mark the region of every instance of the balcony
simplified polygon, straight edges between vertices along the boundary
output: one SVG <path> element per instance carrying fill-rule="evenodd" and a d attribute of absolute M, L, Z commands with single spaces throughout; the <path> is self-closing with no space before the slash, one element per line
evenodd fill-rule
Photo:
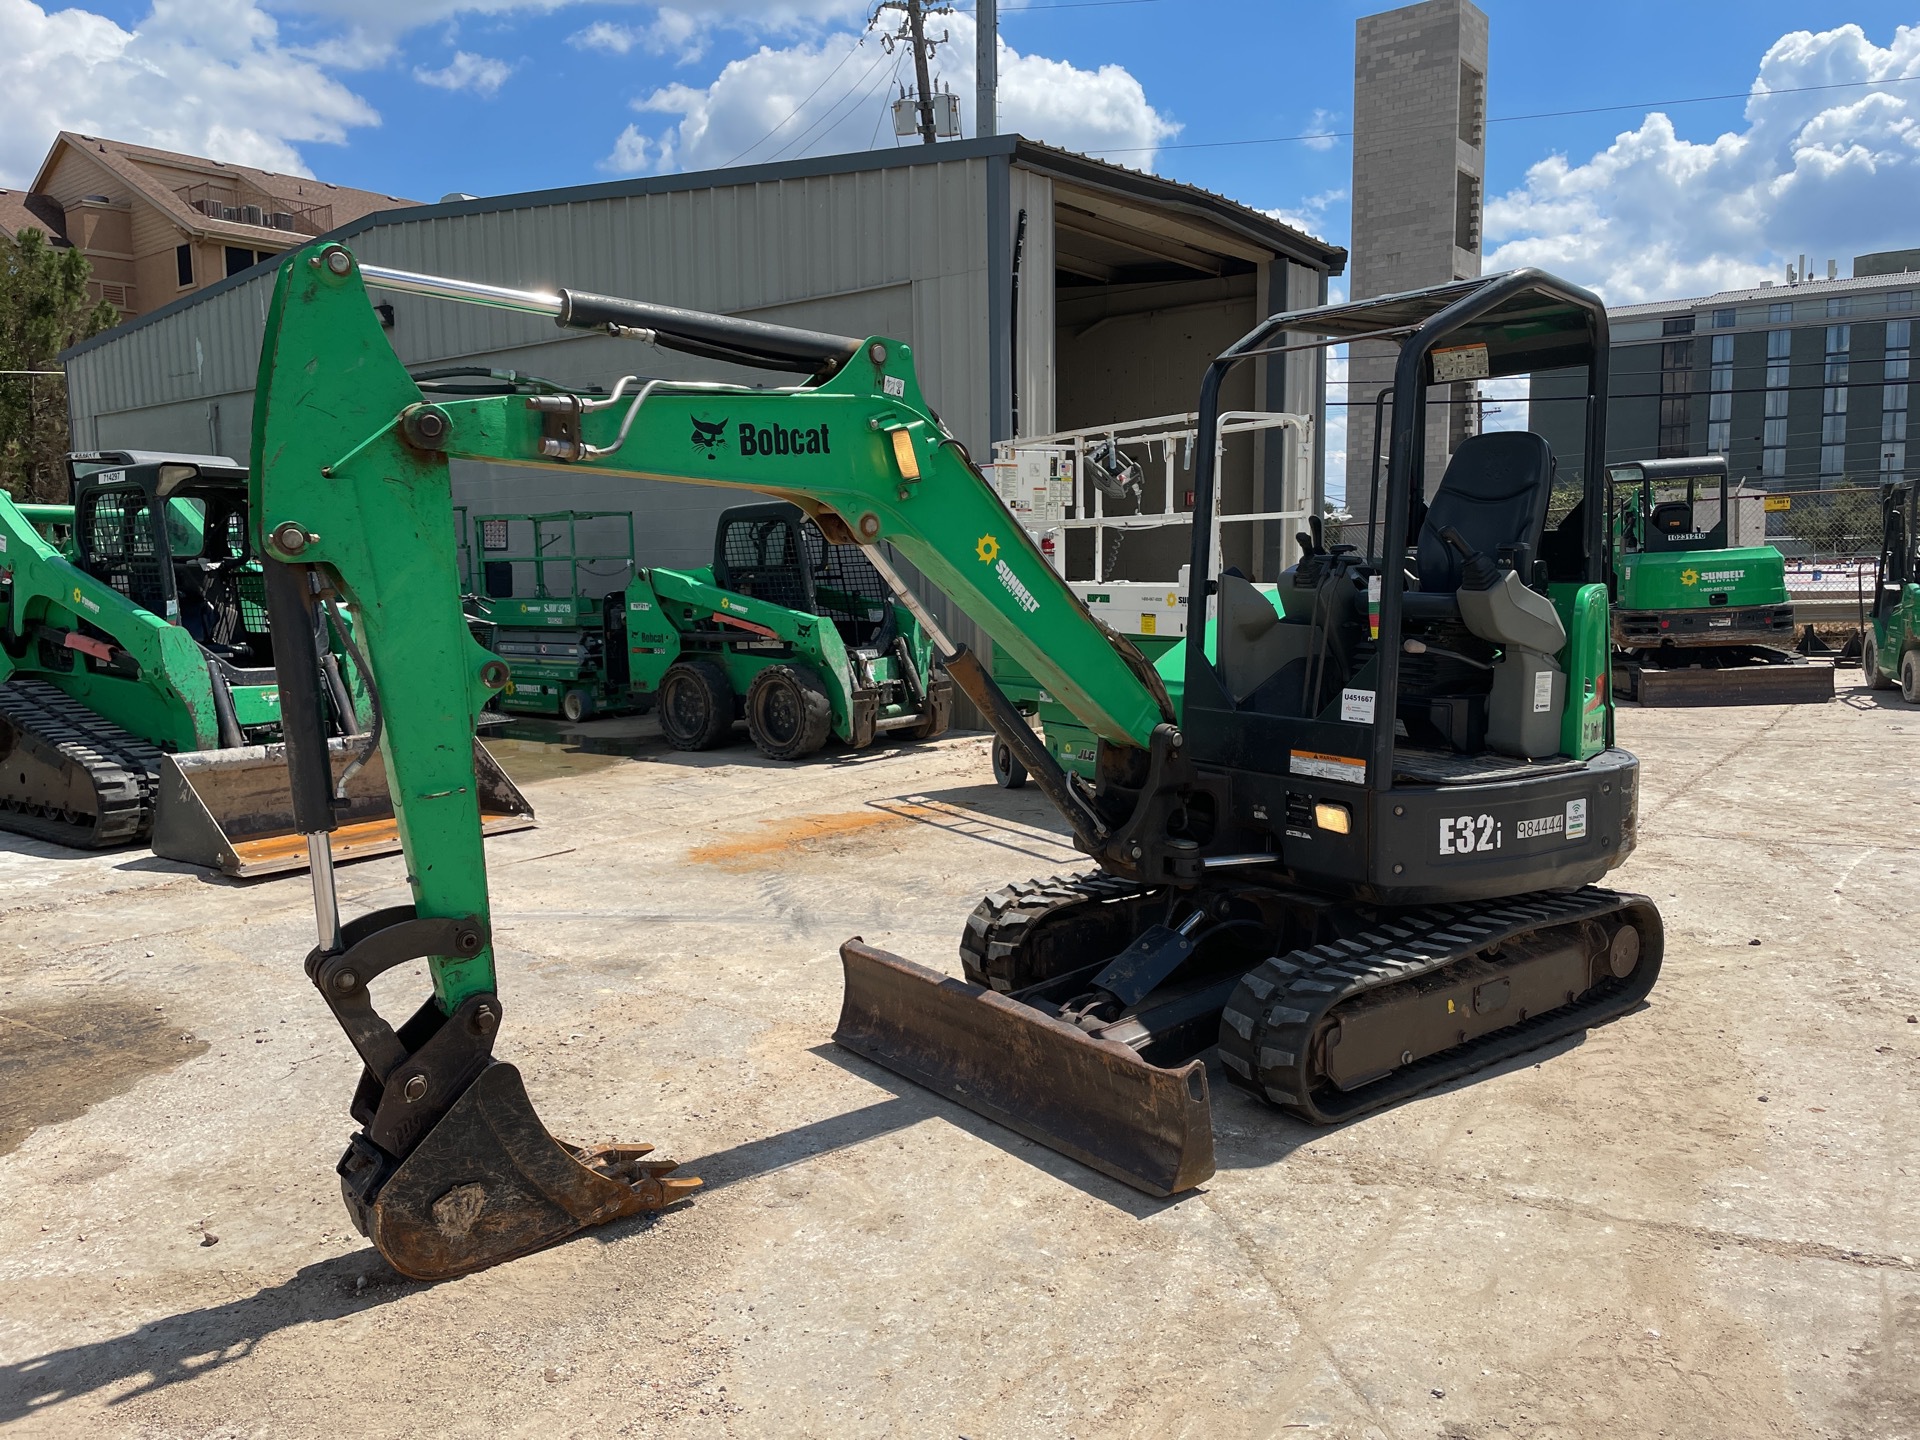
<path fill-rule="evenodd" d="M 332 206 L 328 204 L 302 202 L 270 194 L 255 187 L 237 182 L 203 183 L 174 191 L 190 209 L 211 219 L 277 230 L 311 237 L 320 235 L 333 228 Z"/>

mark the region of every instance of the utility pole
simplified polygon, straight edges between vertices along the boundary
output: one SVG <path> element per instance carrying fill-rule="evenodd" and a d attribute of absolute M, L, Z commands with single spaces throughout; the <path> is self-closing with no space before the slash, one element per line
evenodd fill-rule
<path fill-rule="evenodd" d="M 997 0 L 976 0 L 976 138 L 997 135 Z"/>
<path fill-rule="evenodd" d="M 889 52 L 895 40 L 904 40 L 912 45 L 916 76 L 918 127 L 923 143 L 931 145 L 937 142 L 928 62 L 933 50 L 925 36 L 924 20 L 927 13 L 942 14 L 951 13 L 952 6 L 943 4 L 928 10 L 924 0 L 884 0 L 875 10 L 872 23 L 886 10 L 904 11 L 905 23 L 900 31 L 883 39 Z"/>
<path fill-rule="evenodd" d="M 910 29 L 916 75 L 920 132 L 924 144 L 931 145 L 937 143 L 933 119 L 927 49 L 924 36 L 922 0 L 904 0 Z"/>

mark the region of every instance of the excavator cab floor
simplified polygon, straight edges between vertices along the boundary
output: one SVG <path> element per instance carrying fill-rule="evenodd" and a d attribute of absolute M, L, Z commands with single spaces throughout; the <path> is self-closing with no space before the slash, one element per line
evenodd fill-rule
<path fill-rule="evenodd" d="M 392 1160 L 359 1135 L 340 1162 L 344 1195 L 356 1222 L 395 1271 L 417 1280 L 436 1281 L 468 1273 L 533 1253 L 590 1226 L 675 1204 L 702 1184 L 697 1178 L 671 1176 L 675 1163 L 647 1159 L 651 1145 L 574 1146 L 553 1138 L 536 1115 L 518 1070 L 506 1062 L 491 1062 L 403 1161 L 382 1178 Z"/>

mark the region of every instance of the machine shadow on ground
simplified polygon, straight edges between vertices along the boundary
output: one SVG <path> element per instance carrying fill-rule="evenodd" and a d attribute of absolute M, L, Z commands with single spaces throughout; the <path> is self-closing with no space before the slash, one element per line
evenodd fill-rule
<path fill-rule="evenodd" d="M 340 1319 L 393 1301 L 421 1287 L 396 1275 L 371 1248 L 307 1265 L 278 1284 L 227 1302 L 154 1320 L 132 1331 L 0 1367 L 0 1429 L 51 1406 L 131 1381 L 139 1383 L 111 1403 L 119 1403 L 193 1379 L 248 1356 L 269 1335 L 301 1325 Z"/>

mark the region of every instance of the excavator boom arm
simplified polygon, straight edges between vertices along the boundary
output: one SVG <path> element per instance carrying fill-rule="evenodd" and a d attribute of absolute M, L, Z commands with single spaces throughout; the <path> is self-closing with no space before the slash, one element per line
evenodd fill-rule
<path fill-rule="evenodd" d="M 487 895 L 468 739 L 476 712 L 506 679 L 499 662 L 470 638 L 460 612 L 449 459 L 739 488 L 790 499 L 817 517 L 834 538 L 862 544 L 884 567 L 887 542 L 1104 741 L 1145 750 L 1171 712 L 1150 668 L 1090 615 L 926 404 L 906 345 L 886 338 L 855 342 L 565 292 L 556 319 L 601 327 L 637 320 L 683 326 L 692 336 L 677 348 L 730 355 L 729 324 L 792 368 L 808 337 L 840 346 L 831 376 L 788 389 L 625 379 L 608 397 L 548 393 L 426 397 L 395 356 L 373 310 L 358 263 L 342 246 L 296 251 L 283 265 L 267 321 L 255 406 L 252 513 L 262 554 L 300 571 L 299 587 L 279 586 L 283 604 L 311 609 L 330 592 L 351 604 L 365 632 L 365 654 L 381 704 L 384 752 L 420 917 L 486 919 Z M 436 996 L 443 1010 L 494 987 L 490 945 L 470 954 L 432 959 Z M 546 308 L 546 297 L 409 275 L 389 284 L 524 310 Z M 312 828 L 326 828 L 316 793 L 307 798 Z"/>

